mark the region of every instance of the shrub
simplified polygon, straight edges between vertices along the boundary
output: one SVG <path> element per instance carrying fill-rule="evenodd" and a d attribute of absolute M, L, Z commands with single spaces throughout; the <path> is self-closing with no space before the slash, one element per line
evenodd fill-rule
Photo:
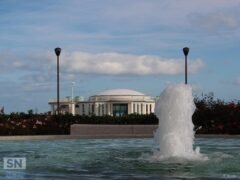
<path fill-rule="evenodd" d="M 70 134 L 70 126 L 73 124 L 157 124 L 158 120 L 154 114 L 146 115 L 141 115 L 133 114 L 121 117 L 103 116 L 80 116 L 78 115 L 74 116 L 70 114 L 62 115 L 55 115 L 51 116 L 43 115 L 35 115 L 31 113 L 26 114 L 24 113 L 12 113 L 9 115 L 0 115 L 0 135 L 44 135 L 49 134 L 47 135 L 56 134 Z"/>

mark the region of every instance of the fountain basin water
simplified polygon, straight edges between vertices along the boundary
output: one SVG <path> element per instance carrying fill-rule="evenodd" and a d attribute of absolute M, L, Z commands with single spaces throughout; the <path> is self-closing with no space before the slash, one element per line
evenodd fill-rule
<path fill-rule="evenodd" d="M 240 156 L 239 152 L 240 146 L 240 139 L 208 138 L 196 138 L 194 147 L 201 146 L 201 152 L 208 155 L 209 159 L 208 161 L 191 160 L 176 158 L 172 161 L 168 159 L 160 161 L 157 159 L 152 159 L 144 158 L 144 154 L 151 154 L 154 142 L 152 138 L 139 138 L 137 139 L 90 139 L 38 141 L 2 141 L 0 144 L 0 175 L 1 179 L 7 179 L 11 180 L 18 179 L 95 179 L 157 179 L 166 178 L 170 179 L 189 178 L 224 178 L 240 178 Z M 3 164 L 2 157 L 27 157 L 27 170 L 5 170 L 2 168 Z"/>

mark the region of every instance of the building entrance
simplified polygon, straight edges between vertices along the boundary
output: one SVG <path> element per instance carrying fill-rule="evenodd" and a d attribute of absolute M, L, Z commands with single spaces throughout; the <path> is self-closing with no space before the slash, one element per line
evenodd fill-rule
<path fill-rule="evenodd" d="M 128 114 L 128 104 L 113 104 L 113 116 L 124 116 Z"/>

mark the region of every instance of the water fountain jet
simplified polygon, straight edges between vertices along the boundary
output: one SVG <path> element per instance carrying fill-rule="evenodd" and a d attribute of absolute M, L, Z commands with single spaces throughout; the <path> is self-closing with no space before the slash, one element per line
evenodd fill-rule
<path fill-rule="evenodd" d="M 195 132 L 193 130 L 194 126 L 192 122 L 192 116 L 195 110 L 195 105 L 193 99 L 192 93 L 192 89 L 191 85 L 179 84 L 174 85 L 169 85 L 161 94 L 156 104 L 155 113 L 159 120 L 159 127 L 154 135 L 155 141 L 157 141 L 160 146 L 160 151 L 157 152 L 157 157 L 162 158 L 177 157 L 191 159 L 202 159 L 203 156 L 200 153 L 200 149 L 198 146 L 195 150 L 193 149 L 194 137 Z"/>

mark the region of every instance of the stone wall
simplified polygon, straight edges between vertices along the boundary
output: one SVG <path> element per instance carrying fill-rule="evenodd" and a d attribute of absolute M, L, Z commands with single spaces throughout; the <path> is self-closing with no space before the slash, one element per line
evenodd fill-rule
<path fill-rule="evenodd" d="M 71 129 L 70 131 L 71 135 L 77 136 L 90 137 L 117 137 L 115 136 L 122 137 L 153 137 L 153 133 L 158 127 L 158 125 L 99 125 L 81 124 L 73 124 L 72 126 L 71 124 Z"/>

